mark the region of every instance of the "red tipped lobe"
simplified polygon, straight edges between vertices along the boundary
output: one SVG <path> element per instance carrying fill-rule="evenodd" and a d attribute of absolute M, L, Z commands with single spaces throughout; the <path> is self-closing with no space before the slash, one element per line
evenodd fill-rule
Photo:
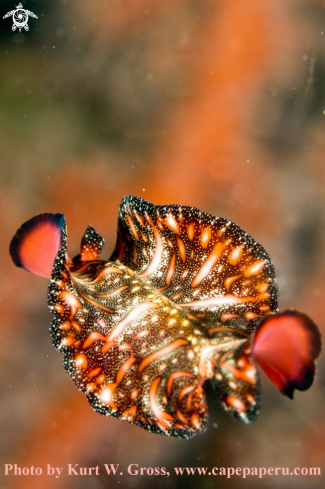
<path fill-rule="evenodd" d="M 280 390 L 285 395 L 293 399 L 294 388 L 303 391 L 308 389 L 312 384 L 315 372 L 315 360 L 318 356 L 321 350 L 321 339 L 320 334 L 315 324 L 306 315 L 293 311 L 284 311 L 284 312 L 272 315 L 265 316 L 260 322 L 253 338 L 253 353 L 256 361 L 269 378 Z"/>
<path fill-rule="evenodd" d="M 59 250 L 62 245 L 62 230 L 64 223 L 64 216 L 61 214 L 42 214 L 29 220 L 21 226 L 12 240 L 10 246 L 10 253 L 13 260 L 16 265 L 38 275 L 48 278 L 50 278 L 54 261 Z"/>

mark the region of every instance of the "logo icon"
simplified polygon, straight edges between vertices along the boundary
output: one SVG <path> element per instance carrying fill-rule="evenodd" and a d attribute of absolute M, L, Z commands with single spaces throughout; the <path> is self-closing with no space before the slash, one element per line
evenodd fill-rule
<path fill-rule="evenodd" d="M 32 12 L 28 10 L 23 9 L 23 6 L 20 2 L 18 6 L 16 6 L 16 10 L 13 10 L 7 13 L 3 16 L 3 19 L 7 18 L 11 16 L 12 16 L 13 22 L 12 29 L 14 32 L 18 28 L 20 33 L 22 28 L 24 28 L 26 32 L 27 31 L 29 30 L 28 21 L 29 16 L 38 19 L 38 17 Z"/>

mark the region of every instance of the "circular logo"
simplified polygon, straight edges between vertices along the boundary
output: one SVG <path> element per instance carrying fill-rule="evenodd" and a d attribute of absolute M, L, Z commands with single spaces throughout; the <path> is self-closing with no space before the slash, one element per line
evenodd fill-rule
<path fill-rule="evenodd" d="M 20 31 L 22 28 L 26 28 L 24 29 L 28 30 L 28 24 L 27 26 L 28 20 L 28 16 L 27 12 L 23 9 L 17 9 L 13 14 L 13 21 L 14 25 L 13 26 L 13 30 L 15 30 L 17 27 Z"/>

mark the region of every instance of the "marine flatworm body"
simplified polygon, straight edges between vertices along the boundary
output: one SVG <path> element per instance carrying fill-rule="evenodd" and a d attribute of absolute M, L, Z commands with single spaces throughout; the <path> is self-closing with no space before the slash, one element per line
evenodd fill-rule
<path fill-rule="evenodd" d="M 211 381 L 223 408 L 241 422 L 250 423 L 258 416 L 261 404 L 260 387 L 256 366 L 257 362 L 281 392 L 292 398 L 294 389 L 306 390 L 312 383 L 315 370 L 315 358 L 320 354 L 321 340 L 317 327 L 306 315 L 291 310 L 278 313 L 277 294 L 274 267 L 264 248 L 238 226 L 226 219 L 214 217 L 191 207 L 173 205 L 157 206 L 137 197 L 127 196 L 121 202 L 118 221 L 118 234 L 116 247 L 109 261 L 99 259 L 104 241 L 90 225 L 82 240 L 80 254 L 71 261 L 67 254 L 65 217 L 61 214 L 41 214 L 26 222 L 17 232 L 11 243 L 10 252 L 16 265 L 49 278 L 48 303 L 54 318 L 51 328 L 54 346 L 64 354 L 64 367 L 79 389 L 86 394 L 91 405 L 99 413 L 127 420 L 153 432 L 184 438 L 188 438 L 206 429 L 208 411 L 202 386 L 207 379 Z"/>

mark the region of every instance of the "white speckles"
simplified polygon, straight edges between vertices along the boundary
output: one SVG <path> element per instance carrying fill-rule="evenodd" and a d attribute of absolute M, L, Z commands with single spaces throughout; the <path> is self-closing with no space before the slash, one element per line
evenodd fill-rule
<path fill-rule="evenodd" d="M 191 324 L 190 323 L 188 320 L 183 320 L 182 322 L 182 326 L 187 327 Z"/>
<path fill-rule="evenodd" d="M 158 315 L 154 315 L 151 319 L 152 324 L 153 323 L 157 322 L 159 318 Z"/>
<path fill-rule="evenodd" d="M 192 360 L 195 356 L 193 351 L 191 350 L 189 350 L 187 356 L 189 360 Z"/>
<path fill-rule="evenodd" d="M 172 361 L 172 364 L 176 364 L 178 361 L 179 360 L 175 357 Z"/>
<path fill-rule="evenodd" d="M 180 329 L 179 334 L 183 335 L 181 334 L 184 334 L 184 332 L 185 331 L 181 330 Z"/>
<path fill-rule="evenodd" d="M 223 376 L 219 373 L 216 373 L 215 375 L 215 379 L 218 381 L 222 381 L 223 380 Z"/>
<path fill-rule="evenodd" d="M 168 326 L 172 326 L 177 323 L 176 319 L 173 319 L 168 322 Z"/>
<path fill-rule="evenodd" d="M 235 391 L 237 390 L 237 386 L 235 382 L 231 381 L 229 381 L 228 384 L 231 389 Z"/>

